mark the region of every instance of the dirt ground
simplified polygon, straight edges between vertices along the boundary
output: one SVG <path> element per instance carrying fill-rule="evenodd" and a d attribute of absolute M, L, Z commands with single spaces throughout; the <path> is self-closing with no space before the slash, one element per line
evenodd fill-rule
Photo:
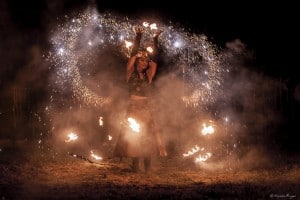
<path fill-rule="evenodd" d="M 9 145 L 0 145 L 0 200 L 27 199 L 300 199 L 300 174 L 299 159 L 290 159 L 295 161 L 272 167 L 248 170 L 244 169 L 221 169 L 209 170 L 196 166 L 192 163 L 185 160 L 172 157 L 159 158 L 159 157 L 153 159 L 153 168 L 151 172 L 146 173 L 142 170 L 136 173 L 129 171 L 130 159 L 125 158 L 121 161 L 117 158 L 94 162 L 82 156 L 73 156 L 67 153 L 55 153 L 46 149 L 42 150 L 37 148 L 32 144 L 21 145 L 16 143 Z"/>

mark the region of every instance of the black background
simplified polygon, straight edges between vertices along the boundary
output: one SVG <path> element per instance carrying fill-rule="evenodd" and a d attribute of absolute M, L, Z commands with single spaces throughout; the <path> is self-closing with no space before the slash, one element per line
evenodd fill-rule
<path fill-rule="evenodd" d="M 95 4 L 100 12 L 111 11 L 126 16 L 133 17 L 147 15 L 159 16 L 163 18 L 179 24 L 196 33 L 204 33 L 220 47 L 224 47 L 225 43 L 234 39 L 239 39 L 246 44 L 249 49 L 254 50 L 256 57 L 257 67 L 270 75 L 279 76 L 286 78 L 299 79 L 296 73 L 298 64 L 297 59 L 298 46 L 297 23 L 298 15 L 295 4 L 287 1 L 273 3 L 250 1 L 204 1 L 186 0 L 181 2 L 169 1 L 120 1 L 112 0 L 108 1 L 102 0 L 94 1 L 78 0 L 48 1 L 44 0 L 40 1 L 26 0 L 28 1 L 7 0 L 5 3 L 13 24 L 17 26 L 20 31 L 26 31 L 35 30 L 42 34 L 45 30 L 45 13 L 48 12 L 48 17 L 56 18 L 91 4 Z"/>

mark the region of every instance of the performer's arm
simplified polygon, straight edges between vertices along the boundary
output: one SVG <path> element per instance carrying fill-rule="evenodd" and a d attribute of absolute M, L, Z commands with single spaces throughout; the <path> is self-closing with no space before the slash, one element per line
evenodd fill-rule
<path fill-rule="evenodd" d="M 133 56 L 137 54 L 139 49 L 142 35 L 142 28 L 138 27 L 137 29 L 136 27 L 136 35 L 135 39 L 131 53 L 131 56 Z"/>
<path fill-rule="evenodd" d="M 153 51 L 152 53 L 149 53 L 150 60 L 149 64 L 149 68 L 147 72 L 148 77 L 149 81 L 149 83 L 151 83 L 154 76 L 155 76 L 157 69 L 158 55 L 159 51 L 158 46 L 158 37 L 162 31 L 160 30 L 154 35 L 153 40 L 154 40 Z"/>
<path fill-rule="evenodd" d="M 139 48 L 142 35 L 142 28 L 138 27 L 137 29 L 136 27 L 136 35 L 133 47 L 131 53 L 131 55 L 127 63 L 126 68 L 126 81 L 128 82 L 129 79 L 134 70 L 134 64 L 137 57 L 137 55 Z"/>
<path fill-rule="evenodd" d="M 153 52 L 149 55 L 151 60 L 157 63 L 158 61 L 159 48 L 158 47 L 158 37 L 162 32 L 162 30 L 158 30 L 155 34 L 153 38 Z"/>

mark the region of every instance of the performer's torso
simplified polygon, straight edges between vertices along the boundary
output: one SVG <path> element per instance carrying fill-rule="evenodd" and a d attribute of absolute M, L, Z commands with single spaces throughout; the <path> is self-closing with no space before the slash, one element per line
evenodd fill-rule
<path fill-rule="evenodd" d="M 151 89 L 151 84 L 150 84 L 147 76 L 145 72 L 141 78 L 136 70 L 132 73 L 132 74 L 130 78 L 129 79 L 128 83 L 129 91 L 130 95 L 144 96 L 147 97 L 150 95 Z"/>

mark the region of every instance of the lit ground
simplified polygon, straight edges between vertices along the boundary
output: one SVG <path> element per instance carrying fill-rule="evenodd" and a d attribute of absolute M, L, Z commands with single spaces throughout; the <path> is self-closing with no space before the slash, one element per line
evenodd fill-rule
<path fill-rule="evenodd" d="M 277 167 L 247 170 L 237 169 L 226 170 L 222 169 L 209 170 L 197 167 L 191 162 L 173 158 L 157 158 L 153 160 L 153 171 L 147 174 L 142 171 L 137 173 L 129 172 L 129 167 L 130 159 L 119 160 L 115 159 L 108 160 L 97 163 L 92 163 L 85 159 L 64 154 L 42 153 L 34 147 L 29 148 L 29 144 L 21 144 L 18 143 L 7 145 L 2 144 L 0 154 L 0 199 L 75 199 L 270 199 L 274 198 L 279 199 L 300 199 L 300 174 L 299 159 Z"/>

